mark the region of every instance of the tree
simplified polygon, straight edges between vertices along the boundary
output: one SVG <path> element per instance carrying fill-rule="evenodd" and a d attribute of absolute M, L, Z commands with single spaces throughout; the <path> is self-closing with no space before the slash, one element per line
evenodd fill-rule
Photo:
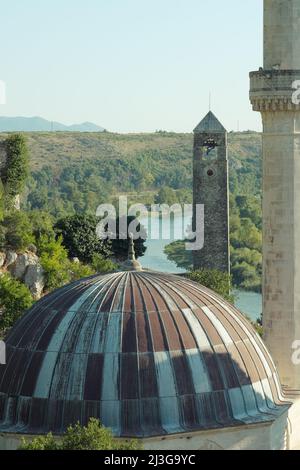
<path fill-rule="evenodd" d="M 95 216 L 89 215 L 76 215 L 68 217 L 59 220 L 55 225 L 55 231 L 62 236 L 62 242 L 64 246 L 68 251 L 70 257 L 78 257 L 81 261 L 89 263 L 92 262 L 93 255 L 97 253 L 106 257 L 110 254 L 109 244 L 98 237 L 96 231 L 98 220 Z"/>
<path fill-rule="evenodd" d="M 248 290 L 259 292 L 261 291 L 261 276 L 258 272 L 255 265 L 248 264 L 247 261 L 237 262 L 237 263 L 233 265 L 232 270 L 232 274 L 234 281 L 234 283 L 243 289 Z"/>
<path fill-rule="evenodd" d="M 170 206 L 177 203 L 178 199 L 175 191 L 168 187 L 166 186 L 161 188 L 155 198 L 155 203 L 158 204 L 166 204 Z"/>
<path fill-rule="evenodd" d="M 222 272 L 218 270 L 212 270 L 203 268 L 197 270 L 186 273 L 185 277 L 202 285 L 214 291 L 230 302 L 234 302 L 234 295 L 230 294 L 231 282 L 231 277 L 228 273 Z"/>
<path fill-rule="evenodd" d="M 82 426 L 78 423 L 69 427 L 64 435 L 60 438 L 55 439 L 51 432 L 45 436 L 41 436 L 30 441 L 28 441 L 23 438 L 20 450 L 92 450 L 96 451 L 105 450 L 140 450 L 141 446 L 137 440 L 130 440 L 122 441 L 113 437 L 112 432 L 101 425 L 98 419 L 91 418 L 87 426 Z"/>
<path fill-rule="evenodd" d="M 9 248 L 16 250 L 23 250 L 27 248 L 31 243 L 34 243 L 35 239 L 33 234 L 32 225 L 27 213 L 16 210 L 6 213 L 3 223 L 3 228 L 5 235 L 4 245 Z"/>
<path fill-rule="evenodd" d="M 12 134 L 6 141 L 6 146 L 7 160 L 4 173 L 2 180 L 5 187 L 5 193 L 9 198 L 13 198 L 23 190 L 29 171 L 29 165 L 28 154 L 25 137 L 20 134 Z"/>
<path fill-rule="evenodd" d="M 111 240 L 111 250 L 116 259 L 120 261 L 124 261 L 128 258 L 129 240 L 129 235 L 128 231 L 130 230 L 129 226 L 134 222 L 137 222 L 136 228 L 136 232 L 140 234 L 140 237 L 134 240 L 134 245 L 136 258 L 142 257 L 146 251 L 145 241 L 147 236 L 146 228 L 141 224 L 138 221 L 134 216 L 128 216 L 127 219 L 121 218 L 117 218 L 116 223 L 116 238 Z M 105 229 L 107 231 L 109 239 L 112 234 L 108 232 L 108 224 Z M 123 225 L 126 227 L 125 231 L 121 230 Z"/>
<path fill-rule="evenodd" d="M 50 237 L 55 237 L 55 232 L 53 226 L 53 218 L 48 212 L 39 210 L 33 210 L 27 213 L 32 227 L 32 231 L 36 241 L 40 238 L 41 235 L 47 235 Z"/>
<path fill-rule="evenodd" d="M 192 256 L 192 252 L 185 249 L 185 240 L 177 240 L 165 246 L 164 252 L 167 256 L 168 260 L 174 262 L 178 268 L 182 268 L 188 270 L 192 268 L 193 262 Z"/>
<path fill-rule="evenodd" d="M 12 326 L 24 312 L 27 309 L 32 305 L 33 301 L 32 297 L 28 288 L 22 283 L 14 279 L 8 274 L 4 274 L 0 276 L 0 310 L 2 313 L 0 316 L 0 330 L 3 330 Z"/>
<path fill-rule="evenodd" d="M 231 245 L 235 248 L 241 248 L 245 247 L 259 251 L 261 251 L 262 247 L 262 235 L 261 230 L 258 229 L 248 217 L 244 219 L 240 219 L 240 224 L 236 231 L 231 231 Z"/>

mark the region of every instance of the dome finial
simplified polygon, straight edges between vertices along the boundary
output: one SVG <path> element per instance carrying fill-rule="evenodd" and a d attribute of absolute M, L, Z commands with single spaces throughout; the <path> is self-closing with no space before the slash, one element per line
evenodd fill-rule
<path fill-rule="evenodd" d="M 137 260 L 136 259 L 135 254 L 134 242 L 133 238 L 133 234 L 131 233 L 129 233 L 129 239 L 128 256 L 128 260 L 133 261 Z"/>
<path fill-rule="evenodd" d="M 123 265 L 123 269 L 127 271 L 142 271 L 142 267 L 138 260 L 136 259 L 135 252 L 134 241 L 133 234 L 129 232 L 129 239 L 128 254 L 128 258 Z"/>

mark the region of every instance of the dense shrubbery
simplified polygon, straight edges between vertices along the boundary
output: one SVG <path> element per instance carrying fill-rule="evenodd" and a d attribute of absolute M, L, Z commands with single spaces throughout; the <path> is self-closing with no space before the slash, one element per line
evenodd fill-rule
<path fill-rule="evenodd" d="M 1 225 L 2 227 L 2 239 L 1 248 L 6 247 L 17 251 L 26 249 L 30 244 L 34 242 L 33 228 L 28 213 L 14 210 L 5 214 Z"/>
<path fill-rule="evenodd" d="M 11 327 L 16 321 L 24 312 L 27 309 L 32 305 L 33 301 L 32 297 L 29 290 L 25 285 L 18 281 L 14 279 L 8 274 L 0 275 L 0 331 Z"/>
<path fill-rule="evenodd" d="M 55 225 L 55 232 L 62 235 L 62 243 L 67 250 L 69 257 L 78 257 L 81 261 L 89 263 L 92 262 L 93 255 L 97 253 L 106 257 L 110 254 L 110 245 L 107 241 L 103 241 L 97 236 L 96 229 L 98 221 L 96 217 L 91 215 L 88 216 L 84 215 L 75 215 L 59 220 Z"/>
<path fill-rule="evenodd" d="M 93 256 L 92 261 L 92 266 L 95 270 L 96 272 L 101 273 L 109 272 L 113 271 L 119 267 L 113 262 L 109 259 L 105 259 L 104 257 L 97 253 L 96 252 Z"/>
<path fill-rule="evenodd" d="M 30 441 L 23 438 L 20 450 L 36 450 L 40 451 L 51 450 L 91 450 L 95 451 L 104 450 L 140 450 L 141 446 L 139 442 L 135 440 L 119 440 L 113 437 L 112 432 L 108 429 L 102 426 L 98 420 L 94 418 L 91 418 L 87 426 L 81 426 L 78 424 L 69 427 L 66 432 L 61 438 L 57 439 L 50 433 L 46 436 L 41 436 Z"/>
<path fill-rule="evenodd" d="M 231 276 L 226 273 L 216 270 L 202 269 L 194 271 L 190 271 L 184 275 L 191 280 L 196 282 L 214 291 L 228 301 L 233 302 L 235 297 L 230 293 L 231 287 Z"/>
<path fill-rule="evenodd" d="M 261 227 L 262 223 L 261 210 L 261 198 L 259 194 L 255 197 L 251 195 L 236 196 L 232 195 L 231 200 L 230 239 L 231 243 L 231 269 L 234 285 L 247 290 L 261 291 L 262 262 L 262 234 Z"/>

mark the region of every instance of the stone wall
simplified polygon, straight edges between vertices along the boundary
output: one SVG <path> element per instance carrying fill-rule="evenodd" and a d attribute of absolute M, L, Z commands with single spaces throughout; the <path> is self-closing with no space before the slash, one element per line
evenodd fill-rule
<path fill-rule="evenodd" d="M 17 253 L 11 250 L 7 250 L 3 252 L 0 252 L 0 273 L 8 272 L 16 279 L 23 282 L 29 289 L 34 299 L 37 300 L 42 296 L 45 283 L 44 271 L 40 263 L 40 261 L 35 251 L 35 247 L 32 246 L 32 251 L 27 251 L 23 253 Z"/>
<path fill-rule="evenodd" d="M 194 214 L 193 229 L 195 232 L 195 204 L 204 204 L 204 247 L 200 250 L 193 252 L 195 270 L 202 267 L 210 269 L 216 269 L 226 272 L 230 272 L 229 259 L 229 225 L 228 172 L 227 145 L 227 137 L 226 133 L 201 133 L 195 134 L 194 145 L 194 163 L 193 167 L 194 197 Z M 217 145 L 216 149 L 206 156 L 207 148 L 205 144 L 209 139 L 213 139 Z"/>
<path fill-rule="evenodd" d="M 232 428 L 225 428 L 218 430 L 203 431 L 177 435 L 142 439 L 144 450 L 165 450 L 174 451 L 178 453 L 188 450 L 192 450 L 196 451 L 201 450 L 286 450 L 289 439 L 287 436 L 287 412 L 285 412 L 273 422 L 269 423 L 260 423 L 253 425 L 245 425 Z M 0 450 L 13 450 L 19 447 L 22 435 L 0 433 Z M 36 436 L 27 436 L 32 438 Z"/>

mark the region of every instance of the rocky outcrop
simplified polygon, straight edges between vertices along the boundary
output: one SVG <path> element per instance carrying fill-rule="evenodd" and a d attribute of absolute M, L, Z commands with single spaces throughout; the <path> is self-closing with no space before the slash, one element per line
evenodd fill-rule
<path fill-rule="evenodd" d="M 32 264 L 27 267 L 26 272 L 24 278 L 24 283 L 27 285 L 35 299 L 39 299 L 41 296 L 45 285 L 44 272 L 42 266 L 38 263 L 35 264 Z"/>
<path fill-rule="evenodd" d="M 26 251 L 25 253 L 19 254 L 10 250 L 4 253 L 0 253 L 0 267 L 8 271 L 12 277 L 21 281 L 27 286 L 35 299 L 39 299 L 42 295 L 45 284 L 45 280 L 44 271 L 41 265 L 38 257 L 34 251 L 36 251 L 36 249 L 32 251 Z"/>
<path fill-rule="evenodd" d="M 13 209 L 18 210 L 19 212 L 21 204 L 20 195 L 16 195 L 13 199 L 12 204 Z"/>
<path fill-rule="evenodd" d="M 0 268 L 2 268 L 5 262 L 6 256 L 7 255 L 3 252 L 0 252 Z"/>
<path fill-rule="evenodd" d="M 6 253 L 5 264 L 3 265 L 7 268 L 15 262 L 18 256 L 16 252 L 9 250 Z"/>

